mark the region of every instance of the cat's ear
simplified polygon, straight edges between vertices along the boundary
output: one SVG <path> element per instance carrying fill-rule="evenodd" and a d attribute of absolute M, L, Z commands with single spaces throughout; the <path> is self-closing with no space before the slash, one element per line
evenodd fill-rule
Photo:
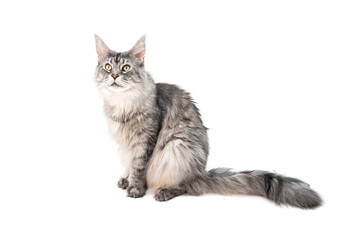
<path fill-rule="evenodd" d="M 99 37 L 95 34 L 96 45 L 96 49 L 98 57 L 98 61 L 99 61 L 106 57 L 110 51 L 110 50 L 100 37 Z"/>
<path fill-rule="evenodd" d="M 136 57 L 141 63 L 144 61 L 145 51 L 145 35 L 143 35 L 137 42 L 134 46 L 129 52 L 132 56 Z"/>

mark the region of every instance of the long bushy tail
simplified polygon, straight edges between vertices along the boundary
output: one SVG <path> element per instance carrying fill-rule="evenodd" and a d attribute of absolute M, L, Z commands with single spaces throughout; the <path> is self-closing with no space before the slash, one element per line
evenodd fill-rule
<path fill-rule="evenodd" d="M 195 195 L 201 195 L 207 193 L 212 193 L 228 195 L 253 195 L 265 197 L 279 205 L 289 205 L 300 208 L 307 209 L 315 208 L 321 205 L 322 201 L 319 195 L 304 182 L 298 179 L 282 176 L 274 173 L 263 171 L 251 171 L 235 172 L 230 169 L 221 168 L 211 170 L 204 175 L 197 178 L 184 184 L 188 194 Z"/>

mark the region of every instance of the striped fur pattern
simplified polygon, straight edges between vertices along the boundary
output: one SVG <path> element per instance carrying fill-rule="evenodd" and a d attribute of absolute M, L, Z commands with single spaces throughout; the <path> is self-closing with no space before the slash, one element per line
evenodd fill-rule
<path fill-rule="evenodd" d="M 202 121 L 198 109 L 189 94 L 175 85 L 160 83 L 155 84 L 151 76 L 144 69 L 145 43 L 145 37 L 141 38 L 132 49 L 126 52 L 117 52 L 110 50 L 100 38 L 96 35 L 96 48 L 98 56 L 98 62 L 95 79 L 98 89 L 104 100 L 104 110 L 112 137 L 120 145 L 123 163 L 127 170 L 125 174 L 118 182 L 119 187 L 127 190 L 128 196 L 133 198 L 142 197 L 148 189 L 152 191 L 157 201 L 166 201 L 181 194 L 198 195 L 212 193 L 230 195 L 252 195 L 264 197 L 280 205 L 284 204 L 306 209 L 313 208 L 320 206 L 322 201 L 318 194 L 309 187 L 309 185 L 300 180 L 264 171 L 253 171 L 235 172 L 230 169 L 220 168 L 207 171 L 206 166 L 209 149 L 208 142 L 207 130 Z M 130 67 L 129 71 L 122 71 L 127 63 Z M 111 64 L 111 70 L 105 69 L 107 64 Z"/>

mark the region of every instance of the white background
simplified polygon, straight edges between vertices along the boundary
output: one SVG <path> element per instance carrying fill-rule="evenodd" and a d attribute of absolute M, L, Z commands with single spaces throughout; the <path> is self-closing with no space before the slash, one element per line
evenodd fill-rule
<path fill-rule="evenodd" d="M 0 147 L 0 239 L 260 239 L 353 239 L 353 180 L 350 164 L 354 159 L 354 71 L 354 9 L 351 1 L 220 1 L 95 1 L 42 1 L 2 1 L 0 5 L 1 36 L 0 41 Z M 128 199 L 125 192 L 115 186 L 121 172 L 117 147 L 109 137 L 100 98 L 93 81 L 96 57 L 93 33 L 98 34 L 111 48 L 121 52 L 127 50 L 145 33 L 147 37 L 146 69 L 151 72 L 156 82 L 174 83 L 191 92 L 201 111 L 205 125 L 210 128 L 209 132 L 211 151 L 208 167 L 231 167 L 237 170 L 263 169 L 303 179 L 322 195 L 325 202 L 323 207 L 313 211 L 306 211 L 293 208 L 279 207 L 258 197 L 231 197 L 210 195 L 199 197 L 180 197 L 164 203 L 156 202 L 150 194 L 140 199 Z"/>

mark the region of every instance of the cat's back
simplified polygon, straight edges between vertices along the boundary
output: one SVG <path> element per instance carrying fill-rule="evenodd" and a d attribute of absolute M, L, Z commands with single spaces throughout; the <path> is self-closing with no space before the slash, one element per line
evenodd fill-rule
<path fill-rule="evenodd" d="M 172 188 L 178 186 L 187 176 L 192 177 L 198 174 L 204 173 L 205 169 L 206 161 L 208 154 L 208 139 L 206 129 L 203 124 L 198 109 L 188 93 L 175 85 L 160 83 L 156 84 L 156 98 L 158 107 L 160 110 L 160 130 L 156 146 L 153 154 L 150 160 L 147 172 L 147 178 L 149 189 L 156 189 L 170 187 Z"/>
<path fill-rule="evenodd" d="M 175 137 L 177 136 L 185 138 L 197 145 L 201 145 L 205 152 L 208 152 L 208 147 L 207 128 L 203 124 L 199 111 L 189 93 L 175 85 L 163 83 L 156 83 L 156 92 L 157 104 L 161 114 L 160 123 L 161 129 L 160 136 L 166 136 L 165 140 L 169 141 L 169 137 Z"/>
<path fill-rule="evenodd" d="M 175 85 L 164 83 L 157 83 L 156 86 L 157 104 L 160 109 L 163 113 L 164 116 L 166 112 L 173 111 L 178 112 L 179 108 L 183 106 L 181 105 L 187 105 L 191 101 L 190 94 Z"/>
<path fill-rule="evenodd" d="M 162 117 L 161 119 L 163 123 L 167 124 L 171 127 L 176 124 L 182 124 L 186 126 L 191 126 L 205 129 L 201 119 L 199 111 L 189 93 L 179 87 L 175 85 L 163 83 L 156 83 L 156 90 L 157 104 L 161 112 Z"/>

